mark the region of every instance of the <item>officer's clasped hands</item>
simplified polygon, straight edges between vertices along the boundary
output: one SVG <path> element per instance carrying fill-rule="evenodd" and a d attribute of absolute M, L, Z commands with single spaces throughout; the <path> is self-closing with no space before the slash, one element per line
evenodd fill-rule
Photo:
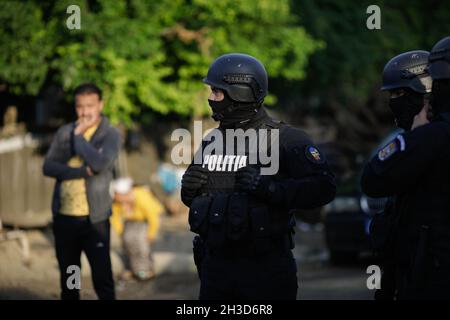
<path fill-rule="evenodd" d="M 267 193 L 268 186 L 270 183 L 268 177 L 260 175 L 260 169 L 254 166 L 249 165 L 239 169 L 237 172 L 235 186 L 237 190 L 245 192 L 259 196 L 263 196 Z"/>
<path fill-rule="evenodd" d="M 208 180 L 208 174 L 207 176 L 208 170 L 200 166 L 195 166 L 195 165 L 188 168 L 184 174 L 181 181 L 183 193 L 182 196 L 183 200 L 188 200 L 186 201 L 191 202 L 193 198 L 197 196 L 202 186 L 206 184 Z"/>

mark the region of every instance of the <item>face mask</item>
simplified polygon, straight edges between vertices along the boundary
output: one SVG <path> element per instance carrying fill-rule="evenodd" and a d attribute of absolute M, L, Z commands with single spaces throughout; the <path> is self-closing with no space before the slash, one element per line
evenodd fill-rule
<path fill-rule="evenodd" d="M 237 128 L 243 125 L 251 119 L 257 112 L 257 107 L 253 104 L 244 103 L 240 103 L 233 102 L 225 93 L 224 100 L 218 101 L 208 100 L 210 107 L 212 108 L 213 114 L 212 116 L 215 121 L 220 121 L 221 127 L 226 128 Z"/>
<path fill-rule="evenodd" d="M 229 98 L 227 94 L 225 94 L 223 100 L 219 101 L 209 100 L 208 98 L 208 102 L 213 112 L 212 118 L 216 121 L 221 121 L 230 113 L 233 106 L 233 102 Z"/>
<path fill-rule="evenodd" d="M 391 110 L 394 115 L 397 126 L 407 131 L 411 129 L 415 116 L 423 109 L 424 103 L 423 95 L 415 92 L 406 92 L 405 94 L 399 97 L 395 98 L 391 98 L 389 102 L 389 106 Z"/>
<path fill-rule="evenodd" d="M 450 80 L 435 80 L 433 83 L 433 88 L 430 103 L 432 107 L 434 113 L 437 114 L 441 112 L 450 112 Z"/>

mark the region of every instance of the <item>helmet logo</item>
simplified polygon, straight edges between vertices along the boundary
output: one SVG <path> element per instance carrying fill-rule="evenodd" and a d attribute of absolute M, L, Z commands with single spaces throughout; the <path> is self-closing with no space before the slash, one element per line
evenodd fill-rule
<path fill-rule="evenodd" d="M 230 75 L 225 75 L 223 80 L 228 83 L 232 83 L 230 84 L 237 83 L 250 83 L 252 80 L 252 75 L 240 74 L 228 74 Z"/>
<path fill-rule="evenodd" d="M 422 74 L 426 72 L 426 65 L 419 65 L 402 71 L 402 78 L 407 79 L 411 79 L 418 75 Z"/>

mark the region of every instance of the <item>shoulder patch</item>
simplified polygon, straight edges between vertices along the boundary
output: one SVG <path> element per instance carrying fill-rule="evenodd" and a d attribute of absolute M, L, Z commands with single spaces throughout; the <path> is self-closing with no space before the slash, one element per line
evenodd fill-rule
<path fill-rule="evenodd" d="M 325 160 L 323 156 L 320 152 L 316 147 L 312 145 L 309 145 L 305 147 L 305 155 L 308 160 L 313 163 L 319 164 L 320 163 L 324 163 Z"/>
<path fill-rule="evenodd" d="M 378 158 L 381 162 L 386 160 L 399 151 L 401 152 L 405 150 L 406 148 L 406 143 L 404 138 L 400 133 L 395 139 L 390 142 L 378 152 Z"/>
<path fill-rule="evenodd" d="M 399 148 L 396 140 L 393 140 L 387 145 L 381 149 L 378 153 L 378 159 L 381 161 L 385 161 L 398 151 L 399 151 Z"/>

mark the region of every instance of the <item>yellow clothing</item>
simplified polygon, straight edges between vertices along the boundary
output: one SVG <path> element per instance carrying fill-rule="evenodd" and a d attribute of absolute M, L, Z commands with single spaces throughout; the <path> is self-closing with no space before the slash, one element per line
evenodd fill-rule
<path fill-rule="evenodd" d="M 164 210 L 163 206 L 161 204 L 151 192 L 144 187 L 134 187 L 132 190 L 134 198 L 134 205 L 131 211 L 127 211 L 123 205 L 117 202 L 114 202 L 112 208 L 111 224 L 115 231 L 120 235 L 123 233 L 124 221 L 128 220 L 133 221 L 140 221 L 148 223 L 148 230 L 147 235 L 149 239 L 154 239 L 159 228 L 160 223 L 159 216 Z"/>
<path fill-rule="evenodd" d="M 61 203 L 60 212 L 65 215 L 76 216 L 85 216 L 89 215 L 89 208 L 87 199 L 86 190 L 85 179 L 78 179 L 66 180 L 61 183 L 60 192 L 60 197 Z M 83 166 L 83 161 L 77 154 L 68 161 L 67 165 L 73 168 L 77 168 Z M 98 125 L 88 128 L 82 136 L 88 141 L 91 139 L 97 129 Z"/>

